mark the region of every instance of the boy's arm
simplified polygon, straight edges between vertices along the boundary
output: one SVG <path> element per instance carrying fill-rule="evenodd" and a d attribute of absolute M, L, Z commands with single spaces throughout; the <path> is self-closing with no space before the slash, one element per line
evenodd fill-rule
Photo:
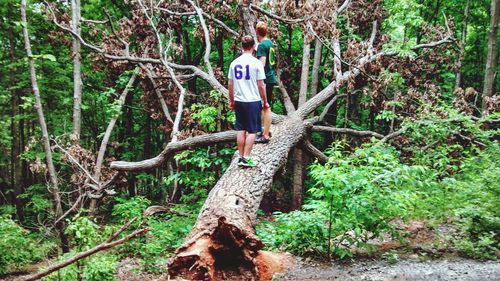
<path fill-rule="evenodd" d="M 266 57 L 265 56 L 261 56 L 257 58 L 262 62 L 263 66 L 267 65 L 266 64 Z"/>
<path fill-rule="evenodd" d="M 228 81 L 228 89 L 230 101 L 230 105 L 231 111 L 234 111 L 234 88 L 233 81 L 234 80 L 230 79 Z"/>
<path fill-rule="evenodd" d="M 258 87 L 259 93 L 261 97 L 263 105 L 263 108 L 268 108 L 270 107 L 267 100 L 266 93 L 266 87 L 264 81 L 265 80 L 258 80 Z"/>

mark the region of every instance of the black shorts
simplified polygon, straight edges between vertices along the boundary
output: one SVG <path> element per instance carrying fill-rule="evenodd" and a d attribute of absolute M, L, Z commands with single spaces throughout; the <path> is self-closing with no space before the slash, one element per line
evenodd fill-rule
<path fill-rule="evenodd" d="M 272 107 L 273 95 L 273 89 L 275 85 L 276 84 L 269 83 L 271 84 L 266 84 L 266 94 L 267 102 L 269 103 L 270 107 Z"/>
<path fill-rule="evenodd" d="M 234 104 L 235 113 L 236 117 L 235 128 L 238 131 L 246 131 L 249 133 L 256 133 L 261 131 L 261 116 L 260 116 L 262 108 L 262 101 L 250 102 L 241 102 L 235 101 Z"/>

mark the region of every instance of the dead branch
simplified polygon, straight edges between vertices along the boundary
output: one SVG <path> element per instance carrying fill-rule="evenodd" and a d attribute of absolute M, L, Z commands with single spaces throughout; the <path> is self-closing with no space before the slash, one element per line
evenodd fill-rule
<path fill-rule="evenodd" d="M 114 241 L 113 240 L 124 231 L 129 228 L 133 220 L 131 220 L 121 227 L 118 231 L 114 233 L 104 242 L 88 250 L 81 252 L 70 258 L 64 261 L 49 267 L 43 271 L 26 277 L 22 277 L 17 280 L 24 281 L 38 280 L 45 276 L 49 275 L 51 273 L 61 269 L 78 261 L 82 259 L 97 253 L 111 248 L 124 243 L 130 240 L 135 237 L 143 234 L 151 230 L 149 227 L 137 230 L 126 236 L 121 239 Z"/>
<path fill-rule="evenodd" d="M 262 13 L 268 17 L 272 19 L 274 19 L 283 22 L 283 23 L 292 24 L 303 22 L 309 19 L 309 17 L 302 19 L 291 19 L 282 17 L 265 10 L 260 7 L 253 4 L 250 4 L 249 6 L 251 10 L 257 11 Z"/>
<path fill-rule="evenodd" d="M 99 182 L 99 186 L 100 184 L 101 169 L 108 142 L 111 136 L 111 133 L 117 120 L 119 116 L 119 112 L 112 117 L 107 127 L 102 141 L 98 153 L 95 168 L 94 176 L 95 180 Z M 118 101 L 120 105 L 123 105 L 130 89 L 133 85 L 137 76 L 138 75 L 134 73 L 129 80 L 125 88 L 119 98 Z"/>
<path fill-rule="evenodd" d="M 339 98 L 344 97 L 347 95 L 345 94 L 339 94 L 341 95 L 337 95 L 329 101 L 329 102 L 325 107 L 319 117 L 319 120 L 317 121 L 323 121 L 325 117 L 328 113 L 331 107 L 336 103 Z"/>
<path fill-rule="evenodd" d="M 328 162 L 328 157 L 311 143 L 309 140 L 304 140 L 301 145 L 303 149 L 317 159 L 318 159 L 319 162 L 323 164 Z"/>
<path fill-rule="evenodd" d="M 80 21 L 83 23 L 100 24 L 105 24 L 109 21 L 107 20 L 96 20 L 86 19 L 82 17 Z"/>
<path fill-rule="evenodd" d="M 215 23 L 234 36 L 239 36 L 239 33 L 234 30 L 225 24 L 225 23 L 209 14 L 204 11 L 201 11 L 204 17 L 205 17 L 211 20 Z M 197 11 L 183 12 L 177 12 L 164 8 L 158 8 L 158 10 L 159 10 L 173 16 L 192 16 L 197 15 Z"/>
<path fill-rule="evenodd" d="M 336 13 L 337 15 L 340 14 L 347 9 L 351 1 L 352 0 L 345 0 L 343 4 L 337 9 Z"/>
<path fill-rule="evenodd" d="M 213 69 L 211 65 L 209 57 L 210 57 L 211 45 L 209 32 L 204 19 L 202 11 L 193 1 L 189 0 L 187 0 L 193 7 L 195 10 L 197 14 L 204 33 L 205 47 L 204 61 L 209 75 L 214 78 L 214 74 Z"/>
<path fill-rule="evenodd" d="M 155 168 L 160 166 L 167 160 L 177 152 L 198 147 L 234 141 L 236 137 L 236 131 L 226 131 L 222 132 L 192 137 L 176 142 L 169 143 L 161 153 L 156 157 L 138 162 L 113 161 L 110 168 L 121 171 L 140 171 Z"/>
<path fill-rule="evenodd" d="M 99 183 L 90 173 L 90 172 L 85 169 L 69 152 L 59 145 L 56 139 L 51 139 L 54 143 L 55 147 L 56 147 L 60 150 L 67 156 L 69 160 L 75 164 L 89 179 L 97 185 L 99 185 Z"/>
<path fill-rule="evenodd" d="M 276 72 L 277 76 L 277 80 L 279 88 L 282 94 L 283 101 L 287 114 L 290 114 L 296 111 L 295 107 L 292 102 L 290 96 L 286 90 L 286 89 L 281 79 L 281 71 L 279 70 Z"/>
<path fill-rule="evenodd" d="M 313 131 L 322 132 L 329 132 L 339 134 L 345 134 L 362 137 L 375 137 L 381 139 L 385 137 L 381 134 L 371 131 L 361 131 L 348 128 L 338 128 L 323 126 L 313 126 L 312 129 Z"/>
<path fill-rule="evenodd" d="M 383 137 L 380 142 L 380 143 L 384 143 L 390 140 L 403 134 L 407 129 L 406 127 L 402 127 L 401 129 Z"/>
<path fill-rule="evenodd" d="M 150 81 L 159 100 L 163 113 L 168 121 L 173 124 L 174 123 L 171 117 L 168 107 L 164 98 L 153 77 L 153 74 L 149 65 L 145 65 L 141 63 L 139 65 L 146 71 L 146 75 Z"/>

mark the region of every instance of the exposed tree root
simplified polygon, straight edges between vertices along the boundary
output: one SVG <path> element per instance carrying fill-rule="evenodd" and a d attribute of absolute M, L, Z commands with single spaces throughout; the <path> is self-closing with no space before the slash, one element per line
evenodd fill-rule
<path fill-rule="evenodd" d="M 249 235 L 240 229 L 226 222 L 225 218 L 221 217 L 215 230 L 209 235 L 204 235 L 185 247 L 178 249 L 178 253 L 169 265 L 169 274 L 174 277 L 179 276 L 192 280 L 271 280 L 273 274 L 283 270 L 287 265 L 291 263 L 285 255 L 261 251 L 263 244 L 251 234 Z"/>

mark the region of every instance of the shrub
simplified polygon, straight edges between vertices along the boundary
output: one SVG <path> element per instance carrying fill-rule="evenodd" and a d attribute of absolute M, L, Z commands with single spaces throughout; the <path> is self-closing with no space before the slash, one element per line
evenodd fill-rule
<path fill-rule="evenodd" d="M 32 236 L 29 231 L 21 227 L 7 216 L 3 214 L 0 218 L 0 274 L 4 274 L 15 267 L 19 267 L 36 261 L 42 258 L 51 246 L 50 243 L 38 243 Z"/>

